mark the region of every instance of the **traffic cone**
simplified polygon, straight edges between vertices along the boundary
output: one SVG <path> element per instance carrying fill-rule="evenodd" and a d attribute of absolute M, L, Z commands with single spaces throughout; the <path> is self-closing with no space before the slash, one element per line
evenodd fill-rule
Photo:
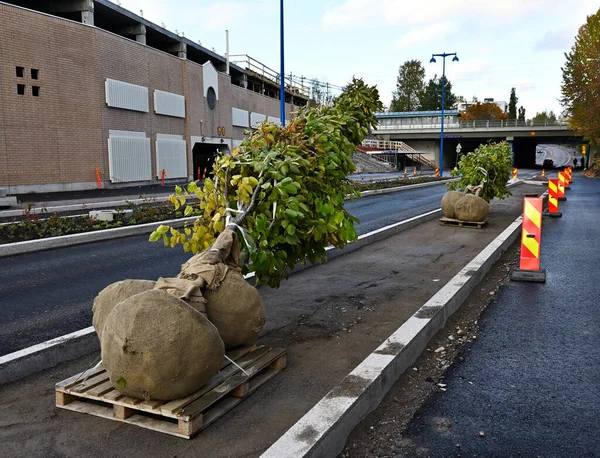
<path fill-rule="evenodd" d="M 564 172 L 559 172 L 558 175 L 558 200 L 561 201 L 566 201 L 567 199 L 565 195 L 565 176 Z"/>
<path fill-rule="evenodd" d="M 523 206 L 521 247 L 520 254 L 520 264 L 518 269 L 514 269 L 511 274 L 511 280 L 516 281 L 542 282 L 546 282 L 546 273 L 544 269 L 540 269 L 540 259 L 541 239 L 542 217 L 543 199 L 540 197 L 525 197 Z"/>
<path fill-rule="evenodd" d="M 544 212 L 544 216 L 555 217 L 562 217 L 562 213 L 558 211 L 559 206 L 558 189 L 559 184 L 558 179 L 548 179 L 548 211 Z"/>
<path fill-rule="evenodd" d="M 546 174 L 544 169 L 542 169 L 541 177 L 544 178 L 546 177 Z"/>

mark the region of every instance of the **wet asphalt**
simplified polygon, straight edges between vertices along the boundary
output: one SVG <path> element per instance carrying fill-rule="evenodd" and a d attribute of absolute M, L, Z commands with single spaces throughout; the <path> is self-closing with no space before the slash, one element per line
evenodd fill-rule
<path fill-rule="evenodd" d="M 600 256 L 600 180 L 576 177 L 567 194 L 568 201 L 559 203 L 564 216 L 559 219 L 543 218 L 541 263 L 548 273 L 546 284 L 512 282 L 501 288 L 497 297 L 486 310 L 479 321 L 482 335 L 463 351 L 464 361 L 452 365 L 445 378 L 447 391 L 437 393 L 428 400 L 415 416 L 403 435 L 411 450 L 399 455 L 391 448 L 389 456 L 474 457 L 600 457 L 600 432 L 597 424 L 600 411 L 600 286 L 598 279 Z"/>
<path fill-rule="evenodd" d="M 149 279 L 173 276 L 179 273 L 180 267 L 190 256 L 179 247 L 175 249 L 165 249 L 161 243 L 150 244 L 146 235 L 76 246 L 0 259 L 0 356 L 87 327 L 91 325 L 91 308 L 94 297 L 105 287 L 114 282 L 128 278 Z M 444 184 L 376 196 L 370 196 L 346 203 L 347 211 L 361 219 L 356 231 L 362 234 L 437 208 L 446 189 Z"/>

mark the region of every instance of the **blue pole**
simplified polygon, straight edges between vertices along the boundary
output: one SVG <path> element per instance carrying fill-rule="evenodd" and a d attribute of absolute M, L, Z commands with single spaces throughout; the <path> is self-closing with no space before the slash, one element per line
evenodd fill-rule
<path fill-rule="evenodd" d="M 442 97 L 441 110 L 442 114 L 441 123 L 440 149 L 440 177 L 444 176 L 443 175 L 443 160 L 444 138 L 444 125 L 445 91 L 445 60 L 446 56 L 444 54 L 443 59 L 443 63 L 442 86 Z"/>
<path fill-rule="evenodd" d="M 280 66 L 280 115 L 281 125 L 285 127 L 285 89 L 284 74 L 285 76 L 284 67 L 284 0 L 280 0 Z"/>

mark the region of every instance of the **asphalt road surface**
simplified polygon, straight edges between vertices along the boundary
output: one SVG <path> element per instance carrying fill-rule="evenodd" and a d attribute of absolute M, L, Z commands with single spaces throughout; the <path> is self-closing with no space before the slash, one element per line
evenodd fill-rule
<path fill-rule="evenodd" d="M 584 457 L 600 456 L 600 437 L 597 426 L 597 416 L 600 411 L 600 398 L 598 391 L 600 376 L 600 363 L 598 298 L 600 294 L 596 266 L 600 253 L 597 243 L 600 232 L 600 185 L 597 181 L 578 178 L 571 186 L 567 202 L 561 202 L 563 217 L 559 219 L 544 219 L 540 262 L 547 273 L 547 283 L 512 283 L 501 288 L 498 297 L 487 309 L 480 320 L 482 334 L 464 354 L 464 361 L 453 365 L 446 377 L 447 391 L 433 396 L 414 417 L 404 436 L 402 454 L 392 451 L 385 456 L 419 456 L 438 457 L 463 456 Z"/>
<path fill-rule="evenodd" d="M 150 244 L 146 236 L 138 236 L 0 259 L 0 356 L 86 327 L 91 325 L 91 307 L 93 299 L 100 290 L 112 283 L 126 278 L 155 279 L 161 276 L 174 276 L 180 271 L 180 265 L 190 257 L 180 249 L 166 249 L 160 244 Z M 346 208 L 362 221 L 357 228 L 359 235 L 437 208 L 445 191 L 445 185 L 439 185 L 377 196 L 370 196 L 347 203 Z"/>
<path fill-rule="evenodd" d="M 553 144 L 543 144 L 538 146 L 538 152 L 536 156 L 536 163 L 541 166 L 546 158 L 554 161 L 554 167 L 572 166 L 574 157 L 577 157 L 579 164 L 581 155 L 573 148 L 565 146 Z"/>

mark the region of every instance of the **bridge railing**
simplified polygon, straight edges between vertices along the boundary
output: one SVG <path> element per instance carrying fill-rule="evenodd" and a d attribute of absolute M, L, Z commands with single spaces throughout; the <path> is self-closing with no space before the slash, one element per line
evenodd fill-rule
<path fill-rule="evenodd" d="M 525 129 L 542 127 L 555 129 L 566 130 L 571 128 L 568 123 L 557 121 L 553 122 L 548 120 L 542 121 L 495 120 L 472 120 L 470 121 L 464 121 L 444 123 L 445 129 L 463 129 L 467 130 L 474 129 L 504 129 L 509 130 L 517 128 Z M 441 129 L 441 122 L 434 122 L 432 123 L 391 124 L 378 124 L 376 131 L 388 130 Z"/>

